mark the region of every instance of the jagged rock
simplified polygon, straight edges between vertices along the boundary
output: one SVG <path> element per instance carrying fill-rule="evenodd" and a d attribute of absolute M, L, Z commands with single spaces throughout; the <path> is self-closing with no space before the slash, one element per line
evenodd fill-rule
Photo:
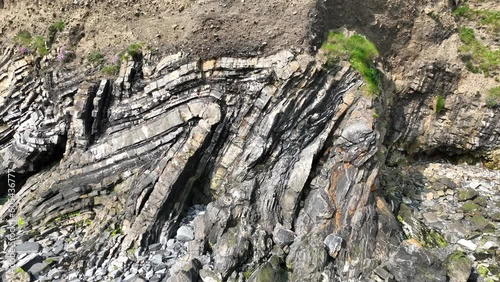
<path fill-rule="evenodd" d="M 456 251 L 450 255 L 447 259 L 447 273 L 449 278 L 450 278 L 449 282 L 467 282 L 470 276 L 473 262 L 460 251 Z"/>
<path fill-rule="evenodd" d="M 266 263 L 262 265 L 250 276 L 251 277 L 247 280 L 250 282 L 257 282 L 272 281 L 281 282 L 288 281 L 288 275 L 287 271 L 283 269 L 277 268 L 270 263 Z"/>
<path fill-rule="evenodd" d="M 325 239 L 323 243 L 324 243 L 327 248 L 329 254 L 332 258 L 336 258 L 342 246 L 342 242 L 343 242 L 342 238 L 334 234 L 329 234 Z"/>
<path fill-rule="evenodd" d="M 222 278 L 218 275 L 212 271 L 205 269 L 200 269 L 199 274 L 200 277 L 203 282 L 221 282 L 222 280 Z"/>
<path fill-rule="evenodd" d="M 29 268 L 28 271 L 31 274 L 35 277 L 35 279 L 39 277 L 44 272 L 48 270 L 49 266 L 49 264 L 45 262 L 41 262 L 43 263 L 36 263 Z"/>
<path fill-rule="evenodd" d="M 52 272 L 54 279 L 66 279 L 70 272 L 75 281 L 88 269 L 95 269 L 93 281 L 130 279 L 195 281 L 201 263 L 223 281 L 242 281 L 245 269 L 255 270 L 253 279 L 288 279 L 294 281 L 360 281 L 373 276 L 400 281 L 443 280 L 434 252 L 443 258 L 465 238 L 480 246 L 486 233 L 497 236 L 499 174 L 481 167 L 456 165 L 472 154 L 478 165 L 498 161 L 496 151 L 500 147 L 498 107 L 484 107 L 484 97 L 473 96 L 495 84 L 495 79 L 467 73 L 459 57 L 458 17 L 451 14 L 450 2 L 378 0 L 368 5 L 362 1 L 298 1 L 291 9 L 287 0 L 269 4 L 252 0 L 237 1 L 229 5 L 207 1 L 193 5 L 139 1 L 103 1 L 95 10 L 96 1 L 74 1 L 73 6 L 53 1 L 50 8 L 38 0 L 35 8 L 28 8 L 31 17 L 47 19 L 54 13 L 71 16 L 73 7 L 85 8 L 84 25 L 70 28 L 68 41 L 80 52 L 98 43 L 121 48 L 114 39 L 98 40 L 92 20 L 102 11 L 114 11 L 124 22 L 102 24 L 101 34 L 122 28 L 131 32 L 115 32 L 115 37 L 157 34 L 142 31 L 157 19 L 181 23 L 164 42 L 158 37 L 159 46 L 121 61 L 117 77 L 102 78 L 92 66 L 53 64 L 53 53 L 41 58 L 21 55 L 12 46 L 0 50 L 0 181 L 5 180 L 12 169 L 19 182 L 14 200 L 20 217 L 29 218 L 26 234 L 19 241 L 54 239 L 54 245 L 43 250 L 45 255 L 61 255 L 60 271 Z M 366 96 L 363 78 L 347 62 L 325 63 L 325 53 L 315 52 L 325 28 L 341 26 L 364 33 L 379 46 L 378 96 Z M 2 16 L 13 7 L 11 1 L 0 11 L 2 18 L 18 21 L 24 17 Z M 439 113 L 433 103 L 437 95 L 444 96 L 445 106 Z M 404 236 L 412 237 L 430 250 L 415 247 L 418 242 L 400 244 Z M 493 259 L 494 250 L 474 254 L 480 260 Z M 92 43 L 77 45 L 84 28 Z M 395 169 L 402 179 L 382 176 L 388 168 Z M 138 17 L 149 16 L 147 24 L 129 20 L 128 14 Z M 243 20 L 233 18 L 242 9 L 250 9 Z M 6 204 L 0 208 L 2 220 L 10 216 Z M 456 188 L 473 190 L 478 196 L 463 195 Z M 481 27 L 481 42 L 488 42 L 487 28 Z M 0 30 L 0 34 L 15 32 L 15 25 Z M 162 58 L 164 50 L 183 50 Z M 126 254 L 135 262 L 116 260 Z M 198 12 L 199 6 L 218 17 Z M 177 10 L 180 15 L 161 16 Z M 392 215 L 399 212 L 400 224 Z M 390 256 L 389 265 L 380 266 Z M 140 23 L 132 28 L 127 22 Z M 182 45 L 173 38 L 182 38 Z M 243 30 L 245 38 L 237 36 Z"/>
<path fill-rule="evenodd" d="M 391 256 L 388 263 L 387 268 L 397 281 L 446 281 L 446 273 L 437 257 L 431 254 L 416 242 L 411 240 L 405 242 L 399 247 L 398 251 Z"/>
<path fill-rule="evenodd" d="M 142 277 L 137 275 L 133 275 L 130 277 L 126 277 L 124 280 L 124 282 L 145 282 L 148 280 L 146 280 Z"/>
<path fill-rule="evenodd" d="M 275 244 L 282 246 L 291 244 L 295 238 L 295 235 L 293 231 L 279 228 L 279 229 L 276 230 L 273 235 L 273 240 Z"/>
<path fill-rule="evenodd" d="M 25 257 L 21 259 L 17 262 L 16 266 L 21 268 L 25 270 L 26 271 L 31 268 L 34 264 L 39 263 L 40 263 L 43 261 L 43 257 L 40 256 L 36 254 L 30 254 Z"/>
<path fill-rule="evenodd" d="M 186 282 L 193 281 L 197 280 L 198 276 L 198 272 L 201 267 L 201 266 L 197 260 L 192 260 L 182 266 L 182 268 L 179 272 L 175 273 L 167 279 L 167 282 Z"/>
<path fill-rule="evenodd" d="M 461 239 L 456 243 L 472 251 L 475 251 L 477 247 L 477 245 L 473 243 L 474 242 L 467 240 Z"/>

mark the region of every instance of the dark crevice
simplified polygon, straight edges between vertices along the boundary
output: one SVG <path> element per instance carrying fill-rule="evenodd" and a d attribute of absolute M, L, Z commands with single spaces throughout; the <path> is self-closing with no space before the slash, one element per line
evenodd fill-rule
<path fill-rule="evenodd" d="M 163 227 L 167 224 L 168 237 L 173 236 L 172 232 L 178 228 L 179 220 L 186 210 L 187 204 L 194 204 L 193 199 L 198 198 L 193 195 L 202 193 L 203 181 L 209 179 L 207 173 L 207 165 L 214 160 L 213 156 L 217 155 L 217 151 L 214 151 L 223 131 L 224 125 L 221 123 L 214 125 L 206 137 L 203 143 L 189 159 L 183 169 L 176 182 L 172 185 L 172 189 L 160 210 L 152 228 L 144 238 L 142 243 L 151 244 L 158 241 Z"/>

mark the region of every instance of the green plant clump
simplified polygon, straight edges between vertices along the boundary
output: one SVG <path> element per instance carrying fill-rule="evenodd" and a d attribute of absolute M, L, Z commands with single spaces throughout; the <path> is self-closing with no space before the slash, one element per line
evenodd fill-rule
<path fill-rule="evenodd" d="M 142 51 L 145 45 L 143 42 L 137 42 L 139 43 L 134 43 L 129 45 L 126 50 L 120 53 L 119 55 L 120 61 L 127 61 L 129 58 L 138 59 L 138 58 Z"/>
<path fill-rule="evenodd" d="M 48 40 L 50 46 L 55 40 L 56 34 L 63 31 L 65 26 L 64 22 L 59 20 L 59 21 L 56 22 L 52 24 L 48 27 Z"/>
<path fill-rule="evenodd" d="M 96 50 L 94 51 L 92 51 L 87 57 L 88 62 L 94 64 L 100 64 L 104 59 L 104 55 L 98 51 Z"/>
<path fill-rule="evenodd" d="M 486 100 L 486 105 L 491 108 L 496 106 L 500 104 L 500 86 L 498 86 L 488 90 Z"/>
<path fill-rule="evenodd" d="M 443 109 L 445 105 L 444 98 L 440 95 L 439 95 L 435 98 L 434 105 L 434 110 L 436 113 L 440 113 Z"/>
<path fill-rule="evenodd" d="M 464 212 L 470 212 L 476 210 L 478 210 L 480 207 L 476 204 L 472 202 L 468 201 L 469 202 L 464 203 L 461 208 Z"/>
<path fill-rule="evenodd" d="M 32 44 L 35 49 L 40 56 L 43 56 L 47 54 L 48 52 L 48 51 L 45 40 L 43 36 L 38 35 L 33 38 Z"/>
<path fill-rule="evenodd" d="M 121 227 L 119 227 L 115 229 L 111 232 L 110 236 L 113 237 L 114 237 L 120 234 L 123 234 L 122 231 Z"/>
<path fill-rule="evenodd" d="M 426 234 L 425 243 L 424 245 L 434 247 L 438 247 L 443 248 L 447 246 L 447 243 L 443 236 L 439 233 L 433 230 L 432 230 Z"/>
<path fill-rule="evenodd" d="M 348 60 L 353 68 L 359 72 L 365 81 L 368 92 L 372 94 L 380 94 L 378 70 L 374 67 L 373 60 L 377 58 L 379 54 L 375 45 L 362 35 L 357 34 L 347 37 L 343 33 L 337 32 L 329 32 L 327 35 L 327 40 L 321 47 L 326 53 L 330 65 L 331 65 L 340 60 Z"/>
<path fill-rule="evenodd" d="M 111 76 L 112 76 L 116 75 L 119 69 L 119 65 L 115 64 L 116 65 L 107 65 L 102 68 L 101 72 L 106 75 Z"/>
<path fill-rule="evenodd" d="M 18 218 L 17 222 L 17 226 L 20 228 L 24 226 L 25 224 L 25 222 L 23 218 Z"/>
<path fill-rule="evenodd" d="M 500 50 L 491 50 L 486 47 L 479 42 L 475 37 L 474 32 L 471 28 L 463 27 L 459 29 L 459 38 L 464 44 L 458 48 L 461 53 L 467 53 L 471 55 L 463 58 L 467 68 L 473 72 L 477 72 L 482 71 L 486 75 L 495 70 L 499 69 L 500 65 Z"/>
<path fill-rule="evenodd" d="M 25 47 L 27 47 L 31 44 L 32 36 L 30 32 L 26 31 L 20 31 L 14 38 L 14 42 L 18 45 Z"/>
<path fill-rule="evenodd" d="M 482 277 L 486 277 L 487 276 L 489 271 L 487 267 L 483 265 L 479 265 L 477 268 L 477 270 L 478 274 Z"/>
<path fill-rule="evenodd" d="M 62 32 L 64 29 L 65 25 L 63 21 L 60 20 L 54 23 L 49 26 L 49 30 L 54 30 L 58 32 Z"/>

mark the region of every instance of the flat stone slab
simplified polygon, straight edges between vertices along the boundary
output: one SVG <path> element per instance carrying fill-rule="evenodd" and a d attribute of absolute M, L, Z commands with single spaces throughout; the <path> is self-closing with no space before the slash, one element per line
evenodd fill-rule
<path fill-rule="evenodd" d="M 36 242 L 25 242 L 15 247 L 16 252 L 20 254 L 27 253 L 36 253 L 40 252 L 42 248 L 40 244 Z"/>

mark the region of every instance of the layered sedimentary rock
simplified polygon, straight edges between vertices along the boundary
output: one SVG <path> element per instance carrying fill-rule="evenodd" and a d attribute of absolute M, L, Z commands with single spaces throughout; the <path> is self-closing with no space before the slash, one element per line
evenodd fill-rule
<path fill-rule="evenodd" d="M 487 106 L 482 91 L 496 85 L 493 78 L 468 72 L 459 58 L 457 24 L 449 12 L 453 5 L 445 1 L 430 4 L 383 0 L 369 8 L 360 2 L 329 1 L 315 5 L 321 12 L 316 19 L 307 18 L 314 10 L 301 9 L 297 20 L 306 25 L 306 18 L 314 22 L 314 28 L 297 26 L 276 42 L 269 42 L 272 52 L 262 55 L 261 29 L 272 27 L 274 21 L 245 21 L 244 27 L 253 26 L 250 45 L 228 31 L 237 29 L 230 20 L 223 22 L 198 11 L 215 29 L 227 32 L 212 42 L 192 25 L 190 44 L 200 39 L 216 46 L 207 54 L 203 43 L 193 47 L 204 59 L 196 59 L 193 52 L 167 53 L 154 49 L 122 63 L 118 77 L 103 78 L 91 65 L 54 63 L 52 54 L 42 58 L 21 55 L 12 47 L 3 48 L 0 60 L 0 188 L 16 179 L 16 197 L 0 208 L 1 274 L 2 280 L 74 281 L 360 281 L 465 281 L 469 279 L 498 278 L 499 173 L 483 166 L 498 168 L 499 105 Z M 298 48 L 283 49 L 289 37 L 306 46 L 306 40 L 318 41 L 316 30 L 345 26 L 365 34 L 377 44 L 382 57 L 377 63 L 381 70 L 380 96 L 364 94 L 362 77 L 345 62 L 326 65 L 323 57 Z M 6 219 L 18 230 L 14 248 L 18 256 L 12 263 L 6 260 L 9 240 Z M 283 2 L 287 15 L 295 15 L 295 4 Z M 434 109 L 437 96 L 444 98 L 443 110 Z M 16 217 L 10 220 L 9 206 L 17 204 Z M 157 8 L 139 0 L 148 13 Z M 87 4 L 70 3 L 63 8 L 79 7 Z M 244 2 L 229 9 L 244 9 Z M 169 39 L 183 32 L 176 28 Z M 87 41 L 76 50 L 84 52 Z M 90 19 L 86 29 L 96 26 Z M 304 0 L 303 7 L 315 6 Z M 186 11 L 197 11 L 192 5 Z M 455 164 L 469 162 L 474 166 Z"/>
<path fill-rule="evenodd" d="M 194 240 L 189 242 L 187 260 L 196 260 L 209 253 L 211 270 L 223 279 L 236 278 L 245 271 L 263 271 L 263 263 L 269 260 L 280 262 L 270 268 L 280 275 L 292 275 L 295 281 L 357 277 L 370 274 L 377 230 L 373 185 L 379 165 L 375 154 L 382 138 L 374 114 L 374 98 L 362 93 L 360 77 L 345 63 L 327 71 L 315 58 L 286 51 L 267 57 L 251 59 L 222 58 L 209 61 L 188 61 L 181 53 L 165 57 L 154 65 L 147 56 L 141 61 L 123 63 L 119 77 L 114 80 L 87 81 L 71 71 L 47 70 L 44 76 L 34 75 L 35 69 L 21 57 L 14 57 L 11 49 L 5 53 L 2 102 L 4 126 L 2 152 L 3 168 L 11 167 L 18 174 L 38 172 L 27 180 L 17 195 L 19 216 L 26 220 L 29 228 L 39 232 L 38 239 L 57 237 L 62 225 L 86 221 L 90 225 L 75 227 L 83 233 L 78 244 L 64 260 L 70 269 L 74 267 L 84 273 L 86 269 L 102 266 L 132 250 L 145 251 L 146 246 L 174 237 L 186 209 L 195 204 L 207 205 L 205 213 L 194 220 Z M 284 234 L 289 234 L 289 240 L 280 240 Z"/>

